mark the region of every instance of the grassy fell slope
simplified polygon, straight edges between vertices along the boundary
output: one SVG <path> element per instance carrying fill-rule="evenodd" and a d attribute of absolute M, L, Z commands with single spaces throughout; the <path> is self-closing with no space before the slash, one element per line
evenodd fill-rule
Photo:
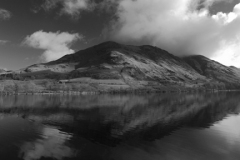
<path fill-rule="evenodd" d="M 209 59 L 203 56 L 197 55 L 195 56 L 193 56 L 185 57 L 184 60 L 201 75 L 204 76 L 209 79 L 212 84 L 214 83 L 218 83 L 224 85 L 225 85 L 226 88 L 231 89 L 235 89 L 240 88 L 240 69 L 239 69 L 235 67 L 228 67 L 221 64 L 215 61 Z"/>
<path fill-rule="evenodd" d="M 0 77 L 7 79 L 25 80 L 40 79 L 50 79 L 62 82 L 65 85 L 75 84 L 85 86 L 79 88 L 92 88 L 89 90 L 100 91 L 121 91 L 144 90 L 183 90 L 187 88 L 208 89 L 223 89 L 228 88 L 233 89 L 240 88 L 240 70 L 233 67 L 227 67 L 202 56 L 193 56 L 182 58 L 177 57 L 161 49 L 149 45 L 139 46 L 124 45 L 113 42 L 106 42 L 77 52 L 73 54 L 67 55 L 57 60 L 48 63 L 36 64 L 20 70 L 7 74 L 2 74 Z"/>

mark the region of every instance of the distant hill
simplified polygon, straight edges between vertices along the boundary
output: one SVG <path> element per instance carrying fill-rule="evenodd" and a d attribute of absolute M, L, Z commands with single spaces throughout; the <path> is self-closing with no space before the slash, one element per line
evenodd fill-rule
<path fill-rule="evenodd" d="M 77 52 L 73 54 L 67 55 L 57 60 L 48 63 L 36 64 L 20 70 L 0 76 L 10 79 L 24 80 L 41 79 L 50 79 L 57 80 L 62 83 L 70 83 L 87 84 L 96 89 L 105 91 L 112 90 L 133 90 L 137 89 L 158 90 L 167 89 L 174 90 L 178 90 L 186 88 L 209 89 L 240 89 L 240 70 L 235 67 L 228 67 L 200 55 L 181 58 L 173 55 L 162 49 L 148 45 L 138 46 L 124 45 L 109 41 Z"/>
<path fill-rule="evenodd" d="M 1 69 L 0 67 L 0 73 L 4 73 L 8 71 L 5 69 Z"/>

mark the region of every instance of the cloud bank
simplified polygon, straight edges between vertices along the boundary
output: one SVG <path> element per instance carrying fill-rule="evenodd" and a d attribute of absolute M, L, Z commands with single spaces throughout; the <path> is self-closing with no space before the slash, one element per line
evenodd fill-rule
<path fill-rule="evenodd" d="M 74 53 L 74 50 L 70 49 L 70 47 L 74 42 L 83 38 L 83 36 L 82 36 L 77 33 L 73 33 L 73 34 L 66 32 L 51 32 L 37 31 L 31 35 L 27 36 L 23 42 L 23 44 L 37 49 L 41 49 L 45 51 L 44 52 L 41 56 L 41 61 L 42 59 L 45 63 L 46 62 L 58 59 L 65 55 Z"/>
<path fill-rule="evenodd" d="M 5 9 L 0 8 L 0 19 L 5 20 L 10 19 L 12 15 L 11 12 Z"/>
<path fill-rule="evenodd" d="M 226 65 L 234 65 L 240 67 L 240 58 L 239 54 L 240 50 L 240 4 L 235 6 L 232 12 L 228 13 L 224 13 L 220 12 L 215 15 L 209 15 L 209 7 L 213 4 L 221 0 L 176 0 L 119 0 L 118 3 L 116 15 L 117 18 L 111 22 L 107 29 L 107 36 L 114 40 L 125 43 L 140 44 L 148 44 L 160 47 L 178 56 L 198 54 L 212 58 Z M 200 2 L 203 7 L 198 10 Z"/>

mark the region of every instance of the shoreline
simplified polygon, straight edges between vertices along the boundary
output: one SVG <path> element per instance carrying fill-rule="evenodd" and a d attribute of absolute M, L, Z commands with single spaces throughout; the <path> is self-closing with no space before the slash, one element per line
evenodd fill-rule
<path fill-rule="evenodd" d="M 55 91 L 37 92 L 0 92 L 0 95 L 90 95 L 109 94 L 160 94 L 179 93 L 210 93 L 227 92 L 240 92 L 240 90 L 183 90 L 179 91 L 175 90 L 176 91 L 171 90 L 171 91 L 164 90 L 154 91 L 149 90 L 143 91 L 134 90 L 130 91 L 92 91 Z"/>

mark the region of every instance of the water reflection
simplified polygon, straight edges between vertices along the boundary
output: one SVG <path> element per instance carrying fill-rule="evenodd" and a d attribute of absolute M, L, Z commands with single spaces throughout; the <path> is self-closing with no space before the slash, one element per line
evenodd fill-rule
<path fill-rule="evenodd" d="M 72 148 L 66 146 L 65 143 L 65 142 L 71 138 L 71 136 L 67 134 L 62 133 L 58 130 L 53 128 L 44 127 L 46 128 L 43 128 L 42 135 L 45 137 L 42 139 L 38 139 L 35 141 L 31 142 L 27 142 L 23 144 L 20 148 L 21 148 L 19 155 L 21 158 L 22 156 L 24 160 L 37 160 L 43 157 L 53 158 L 58 160 L 62 160 L 65 157 L 72 157 L 74 152 L 70 149 Z"/>
<path fill-rule="evenodd" d="M 42 159 L 55 159 L 59 160 L 70 159 L 129 160 L 153 160 L 157 159 L 170 160 L 180 159 L 187 160 L 198 159 L 202 160 L 213 159 L 217 159 L 221 160 L 228 159 L 232 160 L 240 158 L 240 140 L 240 128 L 238 125 L 240 121 L 240 94 L 236 93 L 219 93 L 209 94 L 196 94 L 186 95 L 176 94 L 168 95 L 164 94 L 160 95 L 106 95 L 84 96 L 59 96 L 55 95 L 37 96 L 0 96 L 0 158 L 11 159 L 37 160 Z"/>

